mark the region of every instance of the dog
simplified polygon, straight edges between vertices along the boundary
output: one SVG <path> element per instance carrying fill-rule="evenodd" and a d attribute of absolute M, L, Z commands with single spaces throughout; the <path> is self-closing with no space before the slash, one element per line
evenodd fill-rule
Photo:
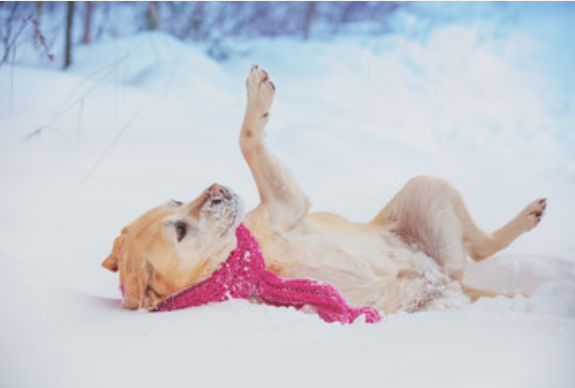
<path fill-rule="evenodd" d="M 276 89 L 267 72 L 254 65 L 246 79 L 247 105 L 240 135 L 240 148 L 253 176 L 260 198 L 259 206 L 244 215 L 240 198 L 229 188 L 214 183 L 192 202 L 184 203 L 173 200 L 152 209 L 124 228 L 114 243 L 112 253 L 102 264 L 108 270 L 120 273 L 120 282 L 124 292 L 122 307 L 129 309 L 153 309 L 166 298 L 206 279 L 224 262 L 236 246 L 235 230 L 242 221 L 260 243 L 268 270 L 284 278 L 311 278 L 327 281 L 336 287 L 351 306 L 369 305 L 387 314 L 403 311 L 407 312 L 461 305 L 482 297 L 510 296 L 515 294 L 472 288 L 462 282 L 467 260 L 482 261 L 506 247 L 522 234 L 534 228 L 541 220 L 547 205 L 547 199 L 537 199 L 501 228 L 492 233 L 483 232 L 474 222 L 459 192 L 451 185 L 440 178 L 421 176 L 411 179 L 387 205 L 368 223 L 355 223 L 333 213 L 310 213 L 310 202 L 288 170 L 264 143 L 263 137 Z"/>

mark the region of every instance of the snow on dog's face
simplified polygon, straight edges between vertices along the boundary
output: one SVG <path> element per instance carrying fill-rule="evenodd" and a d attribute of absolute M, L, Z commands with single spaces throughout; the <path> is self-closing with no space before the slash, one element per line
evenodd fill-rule
<path fill-rule="evenodd" d="M 242 218 L 242 206 L 239 197 L 227 188 L 214 184 L 193 201 L 186 204 L 176 201 L 171 201 L 147 212 L 122 230 L 122 234 L 115 240 L 112 253 L 101 265 L 113 272 L 120 271 L 120 280 L 124 293 L 122 307 L 129 309 L 152 309 L 167 297 L 209 277 L 221 262 L 225 260 L 236 245 L 235 230 Z"/>

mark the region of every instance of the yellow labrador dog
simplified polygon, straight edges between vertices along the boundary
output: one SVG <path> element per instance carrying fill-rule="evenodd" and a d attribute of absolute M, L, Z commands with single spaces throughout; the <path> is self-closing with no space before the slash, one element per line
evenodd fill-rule
<path fill-rule="evenodd" d="M 244 215 L 239 197 L 228 188 L 215 184 L 190 203 L 171 201 L 149 211 L 127 226 L 115 241 L 112 253 L 103 263 L 104 267 L 114 272 L 119 271 L 121 284 L 125 292 L 122 307 L 129 309 L 152 309 L 168 297 L 209 277 L 229 255 L 236 245 L 235 229 L 242 221 L 261 244 L 267 269 L 284 278 L 313 278 L 327 281 L 337 287 L 351 306 L 370 305 L 386 313 L 444 307 L 486 296 L 497 296 L 501 293 L 470 288 L 461 283 L 465 268 L 467 256 L 476 261 L 484 260 L 507 246 L 522 234 L 534 228 L 542 218 L 546 205 L 546 199 L 535 200 L 508 223 L 493 233 L 483 232 L 473 221 L 458 191 L 444 180 L 424 176 L 414 178 L 368 223 L 355 223 L 333 213 L 309 213 L 310 202 L 287 169 L 266 146 L 263 137 L 276 89 L 265 71 L 254 65 L 247 79 L 247 106 L 240 136 L 240 147 L 257 186 L 261 202 L 257 207 Z"/>

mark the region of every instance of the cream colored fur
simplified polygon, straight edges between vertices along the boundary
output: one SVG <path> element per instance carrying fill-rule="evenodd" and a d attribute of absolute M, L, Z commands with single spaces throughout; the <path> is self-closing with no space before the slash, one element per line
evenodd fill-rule
<path fill-rule="evenodd" d="M 458 191 L 444 180 L 431 177 L 416 177 L 409 181 L 383 210 L 367 223 L 355 223 L 333 213 L 309 213 L 310 203 L 290 173 L 265 145 L 263 136 L 275 94 L 275 87 L 266 72 L 254 65 L 247 79 L 247 107 L 240 135 L 240 146 L 257 186 L 261 203 L 242 218 L 238 197 L 225 187 L 213 185 L 195 200 L 187 204 L 169 203 L 153 209 L 128 226 L 116 241 L 113 252 L 103 265 L 113 271 L 120 270 L 122 283 L 127 292 L 123 305 L 127 308 L 152 308 L 168 296 L 208 277 L 235 246 L 233 229 L 242 220 L 261 244 L 268 269 L 285 278 L 315 278 L 328 281 L 335 285 L 351 305 L 371 305 L 387 313 L 453 306 L 484 296 L 496 296 L 502 293 L 474 289 L 461 284 L 468 256 L 477 261 L 483 260 L 509 245 L 516 238 L 535 227 L 542 217 L 547 201 L 542 198 L 531 203 L 516 217 L 494 233 L 485 233 L 475 225 Z"/>

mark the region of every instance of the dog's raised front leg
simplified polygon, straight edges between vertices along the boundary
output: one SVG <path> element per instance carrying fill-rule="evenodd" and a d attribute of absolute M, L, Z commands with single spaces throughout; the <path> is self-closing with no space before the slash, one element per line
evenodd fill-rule
<path fill-rule="evenodd" d="M 252 67 L 247 80 L 247 106 L 240 137 L 240 144 L 243 155 L 249 166 L 257 186 L 262 206 L 267 209 L 271 223 L 284 228 L 291 228 L 306 215 L 310 205 L 309 201 L 285 166 L 272 154 L 263 141 L 264 130 L 269 118 L 269 113 L 275 93 L 275 87 L 267 73 L 256 65 Z"/>

